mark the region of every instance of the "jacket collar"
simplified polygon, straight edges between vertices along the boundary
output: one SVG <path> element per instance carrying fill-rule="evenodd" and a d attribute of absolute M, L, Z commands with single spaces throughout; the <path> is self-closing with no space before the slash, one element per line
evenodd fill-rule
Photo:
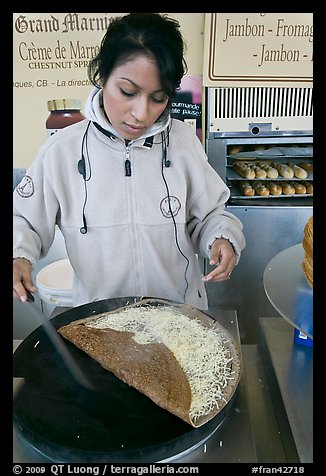
<path fill-rule="evenodd" d="M 106 136 L 110 138 L 110 139 L 114 139 L 118 137 L 113 134 L 113 133 L 107 130 L 102 127 L 97 123 L 94 120 L 93 122 L 94 126 L 101 132 Z M 150 148 L 151 148 L 153 144 L 154 136 L 149 136 L 151 137 L 146 137 L 144 141 L 143 146 Z"/>

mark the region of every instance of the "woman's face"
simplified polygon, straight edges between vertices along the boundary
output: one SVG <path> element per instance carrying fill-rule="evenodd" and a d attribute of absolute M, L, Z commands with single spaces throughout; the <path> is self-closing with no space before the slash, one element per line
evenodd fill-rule
<path fill-rule="evenodd" d="M 158 68 L 154 60 L 144 55 L 137 55 L 132 57 L 124 63 L 119 65 L 114 69 L 103 87 L 103 99 L 104 109 L 109 120 L 116 131 L 126 140 L 133 140 L 138 138 L 146 132 L 146 130 L 154 124 L 166 108 L 168 102 L 168 98 L 162 89 L 160 81 Z"/>

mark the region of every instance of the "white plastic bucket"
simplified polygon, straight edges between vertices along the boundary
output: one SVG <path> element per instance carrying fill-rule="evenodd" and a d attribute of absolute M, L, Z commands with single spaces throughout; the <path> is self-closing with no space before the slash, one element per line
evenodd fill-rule
<path fill-rule="evenodd" d="M 58 306 L 69 307 L 73 306 L 72 294 L 73 272 L 69 259 L 65 258 L 54 262 L 46 266 L 39 271 L 36 276 L 36 284 L 40 298 L 44 302 L 50 304 L 55 307 Z"/>

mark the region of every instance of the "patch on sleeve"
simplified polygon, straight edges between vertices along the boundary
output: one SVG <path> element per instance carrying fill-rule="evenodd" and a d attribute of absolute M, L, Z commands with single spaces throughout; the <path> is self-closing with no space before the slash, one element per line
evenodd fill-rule
<path fill-rule="evenodd" d="M 23 198 L 27 198 L 31 197 L 34 193 L 34 185 L 33 181 L 31 177 L 27 175 L 25 175 L 19 184 L 16 188 L 17 193 Z"/>

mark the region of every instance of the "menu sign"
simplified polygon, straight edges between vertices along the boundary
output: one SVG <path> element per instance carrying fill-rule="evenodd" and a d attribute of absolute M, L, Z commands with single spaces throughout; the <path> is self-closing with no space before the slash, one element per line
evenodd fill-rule
<path fill-rule="evenodd" d="M 313 67 L 313 13 L 205 13 L 204 67 L 203 86 L 212 87 L 263 86 L 312 87 Z"/>
<path fill-rule="evenodd" d="M 49 114 L 47 103 L 56 99 L 69 99 L 80 100 L 83 107 L 93 86 L 87 76 L 87 68 L 90 60 L 98 53 L 100 44 L 109 24 L 111 18 L 119 15 L 119 13 L 13 13 L 13 114 L 14 118 L 13 139 L 13 145 L 14 165 L 28 166 L 35 157 L 46 138 L 46 120 Z"/>
<path fill-rule="evenodd" d="M 118 14 L 110 14 L 106 13 L 96 14 L 66 13 L 62 14 L 50 13 L 27 14 L 15 13 L 13 17 L 13 25 L 14 89 L 35 88 L 40 89 L 53 87 L 67 88 L 85 86 L 89 89 L 90 83 L 87 79 L 86 73 L 89 62 L 99 51 L 99 44 L 109 24 L 110 18 Z M 65 93 L 70 92 L 66 88 Z"/>

